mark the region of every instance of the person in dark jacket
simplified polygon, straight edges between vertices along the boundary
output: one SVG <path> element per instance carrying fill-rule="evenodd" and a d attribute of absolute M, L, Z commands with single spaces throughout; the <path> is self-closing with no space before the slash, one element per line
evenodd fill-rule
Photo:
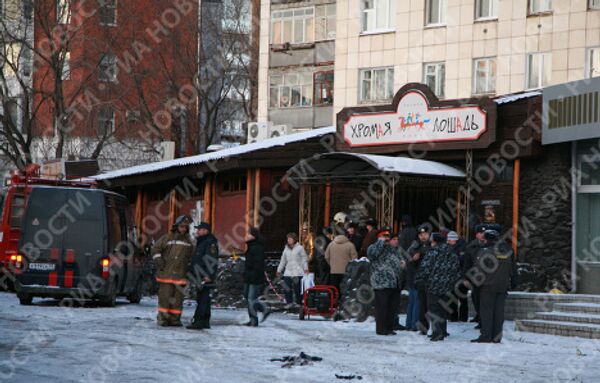
<path fill-rule="evenodd" d="M 358 229 L 358 225 L 354 222 L 350 222 L 347 227 L 346 230 L 346 236 L 354 245 L 356 249 L 357 253 L 360 252 L 361 246 L 362 246 L 363 238 L 362 236 L 358 234 L 357 229 Z"/>
<path fill-rule="evenodd" d="M 257 313 L 262 311 L 263 315 L 262 321 L 266 320 L 270 312 L 269 308 L 259 301 L 260 292 L 265 280 L 265 249 L 264 242 L 257 228 L 251 227 L 248 232 L 246 239 L 247 250 L 245 255 L 244 282 L 244 295 L 248 303 L 248 313 L 251 320 L 245 324 L 251 327 L 257 327 L 259 322 Z"/>
<path fill-rule="evenodd" d="M 370 262 L 370 280 L 375 296 L 374 304 L 375 308 L 376 332 L 377 335 L 395 335 L 394 328 L 397 310 L 400 299 L 399 289 L 401 285 L 401 259 L 397 248 L 393 247 L 390 243 L 391 234 L 389 229 L 382 229 L 378 235 L 378 240 L 367 249 L 367 256 Z"/>
<path fill-rule="evenodd" d="M 309 272 L 315 273 L 315 283 L 318 285 L 328 285 L 330 282 L 330 268 L 325 259 L 325 253 L 327 248 L 334 238 L 334 233 L 332 227 L 326 227 L 322 229 L 322 234 L 318 235 L 314 244 L 314 255 L 309 261 Z"/>
<path fill-rule="evenodd" d="M 377 241 L 377 236 L 378 232 L 377 227 L 377 223 L 373 218 L 369 218 L 366 223 L 367 232 L 362 242 L 360 249 L 358 253 L 359 258 L 366 257 L 367 255 L 367 251 L 368 247 Z"/>
<path fill-rule="evenodd" d="M 427 291 L 426 287 L 422 281 L 418 280 L 421 262 L 430 248 L 430 233 L 427 225 L 423 224 L 417 228 L 418 235 L 418 239 L 413 242 L 408 251 L 406 286 L 409 291 L 409 301 L 406 327 L 411 330 L 419 330 L 422 335 L 426 335 L 429 328 L 429 323 L 426 316 L 427 310 Z"/>
<path fill-rule="evenodd" d="M 495 230 L 486 230 L 485 234 L 486 244 L 480 250 L 481 255 L 478 258 L 478 270 L 485 275 L 483 282 L 480 288 L 481 300 L 480 304 L 481 330 L 481 335 L 471 341 L 478 343 L 500 343 L 503 335 L 504 311 L 505 301 L 509 288 L 514 287 L 516 275 L 516 264 L 513 251 L 508 244 L 499 238 L 499 232 Z"/>
<path fill-rule="evenodd" d="M 479 314 L 480 308 L 480 300 L 479 287 L 471 277 L 473 268 L 477 263 L 477 256 L 478 258 L 480 248 L 485 244 L 484 233 L 487 225 L 481 224 L 475 226 L 475 234 L 476 238 L 470 242 L 468 244 L 465 250 L 465 255 L 464 259 L 463 272 L 467 286 L 471 291 L 471 297 L 475 311 L 475 315 L 471 322 L 478 322 L 476 329 L 480 328 L 480 318 Z"/>
<path fill-rule="evenodd" d="M 462 275 L 458 256 L 452 252 L 446 242 L 446 238 L 440 233 L 432 233 L 431 249 L 427 253 L 420 266 L 421 276 L 420 276 L 427 287 L 427 292 L 428 314 L 431 322 L 432 330 L 431 341 L 440 341 L 449 335 L 447 331 L 448 302 L 452 300 L 452 292 Z"/>
<path fill-rule="evenodd" d="M 460 262 L 461 268 L 461 274 L 463 274 L 463 279 L 457 286 L 455 293 L 455 298 L 450 305 L 451 311 L 449 315 L 449 320 L 452 322 L 468 322 L 468 313 L 469 309 L 468 304 L 468 288 L 464 278 L 464 268 L 466 245 L 466 241 L 459 236 L 455 231 L 450 231 L 447 235 L 447 243 L 452 253 L 456 254 Z"/>
<path fill-rule="evenodd" d="M 401 230 L 399 234 L 399 241 L 400 245 L 404 250 L 408 250 L 408 249 L 417 238 L 417 229 L 413 226 L 411 217 L 408 215 L 403 215 L 401 223 Z"/>
<path fill-rule="evenodd" d="M 211 232 L 211 225 L 203 221 L 195 227 L 197 231 L 196 247 L 192 259 L 191 265 L 192 267 L 190 279 L 196 291 L 196 297 L 197 305 L 192 322 L 187 328 L 200 330 L 201 329 L 210 329 L 211 305 L 211 289 L 216 287 L 216 279 L 218 264 L 218 258 L 219 252 L 217 239 Z"/>

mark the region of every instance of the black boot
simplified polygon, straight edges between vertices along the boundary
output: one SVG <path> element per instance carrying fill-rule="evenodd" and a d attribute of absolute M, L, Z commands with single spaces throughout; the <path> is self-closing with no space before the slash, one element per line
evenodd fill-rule
<path fill-rule="evenodd" d="M 200 321 L 200 324 L 201 328 L 205 329 L 209 329 L 211 328 L 210 325 L 209 320 L 202 320 L 204 321 Z"/>
<path fill-rule="evenodd" d="M 193 322 L 189 325 L 185 327 L 188 329 L 197 330 L 201 330 L 205 327 L 203 327 L 201 322 L 199 321 L 191 321 Z"/>

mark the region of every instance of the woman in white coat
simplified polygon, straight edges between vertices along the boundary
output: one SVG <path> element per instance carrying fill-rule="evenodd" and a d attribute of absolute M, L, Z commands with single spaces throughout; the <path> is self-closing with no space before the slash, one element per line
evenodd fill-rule
<path fill-rule="evenodd" d="M 308 271 L 308 256 L 303 246 L 299 244 L 297 234 L 293 233 L 287 233 L 287 243 L 283 250 L 281 260 L 277 270 L 277 276 L 280 277 L 283 275 L 285 290 L 285 296 L 288 306 L 295 304 L 301 305 L 303 298 L 301 294 L 301 286 L 302 278 Z"/>

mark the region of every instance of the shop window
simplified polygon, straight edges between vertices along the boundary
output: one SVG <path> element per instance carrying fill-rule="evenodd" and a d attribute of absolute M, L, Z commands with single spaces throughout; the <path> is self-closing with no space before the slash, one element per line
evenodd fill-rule
<path fill-rule="evenodd" d="M 325 71 L 323 72 L 316 72 L 314 75 L 314 105 L 329 105 L 333 104 L 334 71 Z"/>
<path fill-rule="evenodd" d="M 473 76 L 474 80 L 473 89 L 473 94 L 480 94 L 493 93 L 495 92 L 496 76 L 496 58 L 481 58 L 474 60 L 474 72 Z"/>
<path fill-rule="evenodd" d="M 579 186 L 595 186 L 600 187 L 600 155 L 583 155 L 580 157 Z"/>
<path fill-rule="evenodd" d="M 316 19 L 315 32 L 317 41 L 322 40 L 331 40 L 335 39 L 336 33 L 336 4 L 326 4 L 328 5 L 318 6 L 315 9 Z"/>
<path fill-rule="evenodd" d="M 426 63 L 424 66 L 424 78 L 423 82 L 432 90 L 437 97 L 442 98 L 444 97 L 445 77 L 445 63 L 441 62 L 435 63 Z"/>
<path fill-rule="evenodd" d="M 528 13 L 531 15 L 540 13 L 551 12 L 552 10 L 552 0 L 529 0 L 529 6 Z"/>
<path fill-rule="evenodd" d="M 588 69 L 587 78 L 600 77 L 600 47 L 596 47 L 588 49 L 588 66 L 587 64 Z M 599 1 L 600 4 L 600 0 Z"/>
<path fill-rule="evenodd" d="M 269 81 L 269 104 L 271 108 L 283 108 L 308 106 L 312 105 L 312 73 L 290 73 L 279 75 L 271 75 Z"/>
<path fill-rule="evenodd" d="M 447 0 L 427 0 L 426 15 L 426 25 L 442 25 L 446 23 Z"/>
<path fill-rule="evenodd" d="M 386 68 L 382 68 L 364 69 L 360 70 L 360 81 L 359 102 L 388 101 L 393 98 L 394 69 L 390 67 Z"/>
<path fill-rule="evenodd" d="M 223 180 L 222 187 L 222 193 L 233 193 L 245 191 L 247 187 L 247 177 L 244 175 L 232 175 L 227 177 Z"/>
<path fill-rule="evenodd" d="M 476 20 L 485 19 L 496 19 L 498 14 L 498 0 L 476 0 Z"/>
<path fill-rule="evenodd" d="M 395 0 L 362 0 L 362 31 L 365 32 L 383 31 L 393 29 L 395 22 Z"/>
<path fill-rule="evenodd" d="M 546 86 L 550 83 L 552 67 L 552 61 L 551 53 L 535 53 L 527 55 L 527 66 L 526 85 L 527 89 L 534 89 Z"/>
<path fill-rule="evenodd" d="M 307 8 L 291 9 L 280 11 L 274 11 L 271 15 L 271 44 L 297 43 L 305 43 L 314 41 L 314 8 Z"/>

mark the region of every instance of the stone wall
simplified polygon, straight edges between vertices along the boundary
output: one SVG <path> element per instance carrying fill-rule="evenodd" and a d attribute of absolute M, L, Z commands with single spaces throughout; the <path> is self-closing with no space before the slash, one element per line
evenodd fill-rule
<path fill-rule="evenodd" d="M 519 246 L 518 253 L 520 266 L 520 290 L 547 291 L 556 287 L 566 292 L 570 290 L 572 213 L 571 202 L 571 179 L 570 175 L 571 155 L 570 143 L 545 146 L 542 155 L 521 161 L 519 217 Z"/>

